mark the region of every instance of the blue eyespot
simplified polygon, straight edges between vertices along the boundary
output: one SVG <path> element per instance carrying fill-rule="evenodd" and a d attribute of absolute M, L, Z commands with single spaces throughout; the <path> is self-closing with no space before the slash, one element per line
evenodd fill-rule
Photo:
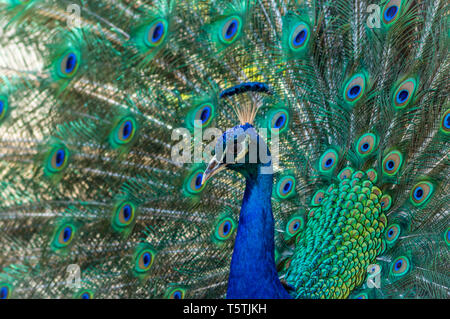
<path fill-rule="evenodd" d="M 326 174 L 330 174 L 333 172 L 337 165 L 338 161 L 338 153 L 333 149 L 329 149 L 323 153 L 319 160 L 319 168 L 320 172 Z"/>
<path fill-rule="evenodd" d="M 393 169 L 395 165 L 395 162 L 392 160 L 388 160 L 386 163 L 386 169 L 390 170 L 389 171 Z"/>
<path fill-rule="evenodd" d="M 67 58 L 65 71 L 66 73 L 70 73 L 73 72 L 77 64 L 77 58 L 75 54 L 73 53 L 71 53 Z"/>
<path fill-rule="evenodd" d="M 385 10 L 384 17 L 387 22 L 391 21 L 396 15 L 398 11 L 398 7 L 395 5 L 394 5 Z"/>
<path fill-rule="evenodd" d="M 153 32 L 152 38 L 152 42 L 156 42 L 160 40 L 164 33 L 164 24 L 161 22 L 160 22 L 156 24 L 154 29 Z"/>
<path fill-rule="evenodd" d="M 363 151 L 367 151 L 365 150 L 369 149 L 370 145 L 368 143 L 364 143 L 362 146 Z"/>
<path fill-rule="evenodd" d="M 392 244 L 395 242 L 396 242 L 400 235 L 401 231 L 400 225 L 394 224 L 390 226 L 389 227 L 386 231 L 386 240 L 388 244 Z"/>
<path fill-rule="evenodd" d="M 85 292 L 86 293 L 81 294 L 81 299 L 91 299 L 91 295 L 89 293 Z"/>
<path fill-rule="evenodd" d="M 55 164 L 57 168 L 59 168 L 64 164 L 65 158 L 65 150 L 63 149 L 61 149 L 57 151 L 55 160 Z"/>
<path fill-rule="evenodd" d="M 292 176 L 285 176 L 279 180 L 276 186 L 276 194 L 279 198 L 283 199 L 287 198 L 292 194 L 294 193 L 295 183 L 295 178 Z"/>
<path fill-rule="evenodd" d="M 277 109 L 279 110 L 274 110 L 270 112 L 267 116 L 267 124 L 270 128 L 272 132 L 276 132 L 281 133 L 285 131 L 288 127 L 289 117 L 287 110 L 283 109 Z"/>
<path fill-rule="evenodd" d="M 231 222 L 230 221 L 226 221 L 223 225 L 223 235 L 226 236 L 229 234 L 232 228 Z"/>
<path fill-rule="evenodd" d="M 146 273 L 150 270 L 155 258 L 155 253 L 151 248 L 147 248 L 150 246 L 145 244 L 141 244 L 137 249 L 134 256 L 135 256 L 135 270 L 138 274 L 142 275 Z"/>
<path fill-rule="evenodd" d="M 225 33 L 225 39 L 228 40 L 234 36 L 236 34 L 238 26 L 238 21 L 234 19 L 228 24 L 228 26 Z"/>
<path fill-rule="evenodd" d="M 396 99 L 399 104 L 403 103 L 408 99 L 409 93 L 407 90 L 401 90 L 397 95 Z"/>
<path fill-rule="evenodd" d="M 138 125 L 136 120 L 131 116 L 126 116 L 118 121 L 116 125 L 112 128 L 111 134 L 109 138 L 110 143 L 113 148 L 117 148 L 129 143 L 132 142 L 137 132 Z"/>
<path fill-rule="evenodd" d="M 6 117 L 8 110 L 8 98 L 5 96 L 0 95 L 0 124 L 4 117 Z"/>
<path fill-rule="evenodd" d="M 295 216 L 291 218 L 286 225 L 286 231 L 285 235 L 287 240 L 288 240 L 294 236 L 302 229 L 304 224 L 303 219 L 299 216 Z"/>
<path fill-rule="evenodd" d="M 150 252 L 149 254 L 148 252 L 143 254 L 142 259 L 144 267 L 148 267 L 149 266 L 151 261 L 151 257 Z"/>
<path fill-rule="evenodd" d="M 391 151 L 391 152 L 387 154 L 383 160 L 382 166 L 383 168 L 383 172 L 387 175 L 391 176 L 396 174 L 399 170 L 401 167 L 403 162 L 403 158 L 402 154 L 398 151 Z"/>
<path fill-rule="evenodd" d="M 215 110 L 213 104 L 209 102 L 202 104 L 194 109 L 195 110 L 189 114 L 187 121 L 189 121 L 189 125 L 192 125 L 196 127 L 203 128 L 209 125 L 213 119 L 213 118 L 215 114 Z"/>
<path fill-rule="evenodd" d="M 120 202 L 117 204 L 115 206 L 112 218 L 112 226 L 116 231 L 121 232 L 123 231 L 128 232 L 133 225 L 133 221 L 135 220 L 136 208 L 132 202 L 126 201 L 124 202 Z"/>
<path fill-rule="evenodd" d="M 231 237 L 231 235 L 235 227 L 234 221 L 231 218 L 227 217 L 218 222 L 218 223 L 215 227 L 214 233 L 214 237 L 218 240 L 220 241 L 224 241 Z"/>
<path fill-rule="evenodd" d="M 307 31 L 305 30 L 301 30 L 297 35 L 295 38 L 294 43 L 294 45 L 298 46 L 302 44 L 305 40 L 307 35 Z"/>
<path fill-rule="evenodd" d="M 285 125 L 286 120 L 286 116 L 285 114 L 281 114 L 276 120 L 275 123 L 274 128 L 279 129 L 279 128 L 283 127 L 284 123 Z"/>
<path fill-rule="evenodd" d="M 366 88 L 366 77 L 364 73 L 357 73 L 350 78 L 345 85 L 343 93 L 344 98 L 348 103 L 353 104 L 360 100 L 363 95 Z"/>
<path fill-rule="evenodd" d="M 423 196 L 424 192 L 422 187 L 417 187 L 415 190 L 414 194 L 414 198 L 417 200 L 420 200 Z"/>
<path fill-rule="evenodd" d="M 147 29 L 147 33 L 144 39 L 146 45 L 150 47 L 155 47 L 161 44 L 164 40 L 167 33 L 167 21 L 163 19 L 158 19 L 152 23 Z"/>
<path fill-rule="evenodd" d="M 202 187 L 202 183 L 203 173 L 202 175 L 201 173 L 197 175 L 195 182 L 195 189 L 197 190 L 201 188 Z"/>
<path fill-rule="evenodd" d="M 69 225 L 68 227 L 64 228 L 63 233 L 63 239 L 64 243 L 68 242 L 71 239 L 72 235 L 72 229 Z"/>
<path fill-rule="evenodd" d="M 69 225 L 67 224 L 63 226 L 62 226 L 57 229 L 52 242 L 52 246 L 56 249 L 59 249 L 64 248 L 69 246 L 69 245 L 72 241 L 74 237 L 74 234 L 76 230 L 73 225 Z"/>
<path fill-rule="evenodd" d="M 202 111 L 200 115 L 200 119 L 203 125 L 206 121 L 208 121 L 209 118 L 211 113 L 211 109 L 209 107 L 205 107 Z"/>
<path fill-rule="evenodd" d="M 440 130 L 445 134 L 449 134 L 450 132 L 450 109 L 447 109 L 442 116 L 441 121 L 441 126 Z M 1 116 L 0 114 L 0 118 L 1 120 Z"/>
<path fill-rule="evenodd" d="M 66 78 L 72 77 L 74 75 L 78 68 L 79 64 L 79 58 L 75 52 L 70 52 L 61 57 L 57 66 L 57 72 L 59 76 Z"/>
<path fill-rule="evenodd" d="M 410 267 L 410 263 L 407 257 L 403 256 L 402 256 L 395 259 L 392 264 L 391 273 L 392 274 L 395 276 L 401 276 L 405 274 L 409 271 Z"/>
<path fill-rule="evenodd" d="M 288 181 L 284 186 L 283 189 L 283 193 L 287 193 L 291 190 L 292 186 L 292 181 Z"/>
<path fill-rule="evenodd" d="M 185 293 L 186 292 L 185 289 L 181 288 L 174 288 L 176 289 L 169 290 L 169 291 L 166 295 L 168 299 L 184 299 Z"/>
<path fill-rule="evenodd" d="M 291 50 L 295 52 L 304 49 L 309 39 L 309 28 L 307 24 L 303 22 L 301 22 L 293 28 L 290 34 L 289 43 Z"/>
<path fill-rule="evenodd" d="M 203 170 L 196 170 L 190 175 L 186 178 L 186 181 L 184 185 L 185 191 L 190 194 L 193 195 L 199 194 L 204 188 L 206 184 L 206 183 L 202 184 L 203 174 Z"/>
<path fill-rule="evenodd" d="M 411 191 L 410 198 L 411 202 L 412 201 L 413 205 L 418 206 L 423 205 L 428 201 L 432 194 L 434 189 L 434 187 L 432 183 L 425 181 L 423 181 L 416 184 Z"/>
<path fill-rule="evenodd" d="M 9 288 L 6 286 L 4 286 L 0 288 L 0 299 L 7 299 L 9 295 Z"/>
<path fill-rule="evenodd" d="M 47 175 L 48 175 L 62 171 L 67 165 L 68 163 L 69 153 L 66 147 L 65 146 L 60 144 L 61 145 L 56 145 L 50 153 L 49 157 L 47 159 L 46 164 L 44 170 L 46 174 Z"/>
<path fill-rule="evenodd" d="M 237 16 L 233 16 L 233 17 L 228 18 L 222 26 L 222 29 L 220 33 L 220 39 L 223 43 L 228 44 L 230 44 L 235 41 L 238 37 L 240 33 L 242 25 L 241 19 Z"/>
<path fill-rule="evenodd" d="M 410 103 L 413 101 L 413 96 L 417 87 L 417 82 L 415 78 L 408 78 L 399 85 L 396 89 L 393 96 L 393 104 L 396 109 L 399 109 L 404 108 Z"/>
<path fill-rule="evenodd" d="M 173 295 L 173 299 L 181 299 L 182 297 L 182 295 L 180 291 L 176 291 Z"/>
<path fill-rule="evenodd" d="M 359 85 L 354 85 L 356 86 L 351 87 L 349 91 L 348 92 L 348 97 L 351 99 L 353 99 L 357 97 L 361 91 L 361 86 Z"/>
<path fill-rule="evenodd" d="M 123 207 L 123 217 L 125 222 L 129 221 L 132 215 L 132 209 L 130 205 L 128 204 Z"/>
<path fill-rule="evenodd" d="M 123 125 L 123 139 L 127 139 L 131 136 L 133 129 L 133 125 L 131 121 L 127 120 Z"/>
<path fill-rule="evenodd" d="M 450 113 L 446 115 L 444 119 L 444 124 L 445 128 L 450 129 Z"/>

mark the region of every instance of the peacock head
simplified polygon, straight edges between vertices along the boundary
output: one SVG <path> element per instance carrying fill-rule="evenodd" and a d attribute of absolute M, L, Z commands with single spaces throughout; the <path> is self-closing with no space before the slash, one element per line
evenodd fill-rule
<path fill-rule="evenodd" d="M 271 158 L 270 152 L 263 138 L 258 135 L 254 127 L 251 124 L 247 123 L 235 127 L 225 132 L 218 140 L 215 147 L 214 155 L 210 161 L 203 175 L 202 184 L 216 174 L 226 169 L 237 171 L 246 177 L 255 175 L 259 172 L 263 172 L 272 173 Z"/>
<path fill-rule="evenodd" d="M 233 108 L 241 124 L 225 132 L 218 140 L 215 146 L 215 152 L 204 173 L 202 179 L 202 184 L 216 174 L 226 169 L 236 171 L 242 174 L 246 177 L 255 176 L 259 173 L 268 174 L 272 174 L 272 161 L 270 153 L 266 144 L 263 138 L 259 136 L 252 124 L 259 108 L 259 104 L 254 102 L 240 103 L 232 103 Z M 249 92 L 256 94 L 264 93 L 269 95 L 273 95 L 271 91 L 265 83 L 257 82 L 247 82 L 228 88 L 221 93 L 220 98 L 227 98 Z"/>

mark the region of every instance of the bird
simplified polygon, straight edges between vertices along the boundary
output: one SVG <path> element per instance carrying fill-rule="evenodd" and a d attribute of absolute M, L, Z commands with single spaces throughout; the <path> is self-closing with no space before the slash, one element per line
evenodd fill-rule
<path fill-rule="evenodd" d="M 0 299 L 114 299 L 118 298 L 219 299 L 384 299 L 449 298 L 449 136 L 450 128 L 448 30 L 449 3 L 439 0 L 335 0 L 228 0 L 224 1 L 124 0 L 0 0 Z"/>

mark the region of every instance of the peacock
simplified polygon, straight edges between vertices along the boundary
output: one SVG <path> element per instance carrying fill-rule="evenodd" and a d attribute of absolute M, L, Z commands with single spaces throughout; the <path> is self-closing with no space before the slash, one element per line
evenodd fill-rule
<path fill-rule="evenodd" d="M 449 74 L 449 2 L 440 0 L 209 0 L 0 0 L 0 299 L 15 298 L 257 298 L 358 298 L 450 298 L 449 136 L 450 131 Z"/>

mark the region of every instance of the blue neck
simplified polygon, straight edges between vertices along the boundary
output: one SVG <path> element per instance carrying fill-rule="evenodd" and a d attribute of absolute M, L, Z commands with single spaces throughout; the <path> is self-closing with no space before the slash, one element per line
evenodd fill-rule
<path fill-rule="evenodd" d="M 227 294 L 227 298 L 234 299 L 252 298 L 257 299 L 265 299 L 290 298 L 289 294 L 285 290 L 279 280 L 274 258 L 274 221 L 272 213 L 271 199 L 273 178 L 272 174 L 261 174 L 259 166 L 256 173 L 246 175 L 246 188 L 241 209 L 237 234 L 231 263 Z"/>

